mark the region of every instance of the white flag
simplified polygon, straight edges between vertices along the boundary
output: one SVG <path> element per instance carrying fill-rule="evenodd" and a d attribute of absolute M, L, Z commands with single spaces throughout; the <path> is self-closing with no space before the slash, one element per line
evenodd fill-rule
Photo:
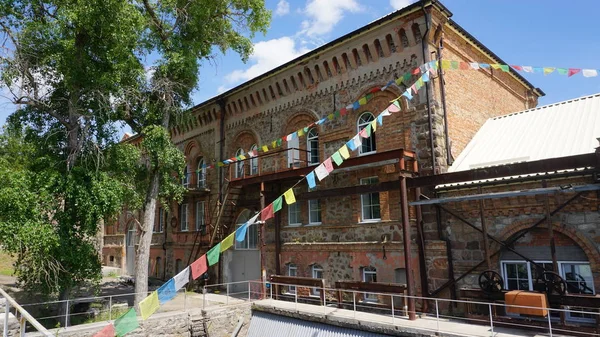
<path fill-rule="evenodd" d="M 524 66 L 522 67 L 524 72 L 531 73 L 533 73 L 533 68 L 530 66 Z"/>
<path fill-rule="evenodd" d="M 174 277 L 175 288 L 175 292 L 182 288 L 189 282 L 190 274 L 190 270 L 189 266 L 188 266 Z"/>
<path fill-rule="evenodd" d="M 475 70 L 476 70 L 480 69 L 479 64 L 479 63 L 472 62 L 474 63 L 470 63 L 470 67 Z"/>
<path fill-rule="evenodd" d="M 314 171 L 319 181 L 321 181 L 329 175 L 329 173 L 326 168 L 324 164 L 320 164 Z"/>
<path fill-rule="evenodd" d="M 585 77 L 593 77 L 598 76 L 598 73 L 596 69 L 583 69 L 582 71 L 582 75 Z"/>

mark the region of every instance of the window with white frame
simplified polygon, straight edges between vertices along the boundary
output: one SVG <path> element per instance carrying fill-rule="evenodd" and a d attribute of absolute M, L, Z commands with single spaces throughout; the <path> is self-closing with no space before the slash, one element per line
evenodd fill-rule
<path fill-rule="evenodd" d="M 205 188 L 206 186 L 206 163 L 203 157 L 198 161 L 197 174 L 197 187 L 200 188 Z"/>
<path fill-rule="evenodd" d="M 371 135 L 367 138 L 362 138 L 362 144 L 359 148 L 359 154 L 367 154 L 376 152 L 376 146 L 375 133 L 371 131 Z M 359 117 L 357 125 L 358 133 L 363 129 L 375 119 L 374 115 L 369 112 L 365 112 Z"/>
<path fill-rule="evenodd" d="M 380 205 L 379 194 L 378 192 L 361 194 L 361 216 L 363 222 L 372 221 L 377 221 L 381 219 Z M 360 184 L 365 185 L 378 184 L 378 177 L 360 178 Z"/>
<path fill-rule="evenodd" d="M 363 268 L 362 273 L 362 280 L 363 282 L 376 283 L 377 279 L 376 268 L 368 266 L 370 267 L 367 267 Z M 376 302 L 377 300 L 377 295 L 372 293 L 364 293 L 364 300 L 367 301 Z"/>
<path fill-rule="evenodd" d="M 250 175 L 254 175 L 258 174 L 259 169 L 258 156 L 257 158 L 258 150 L 258 146 L 255 144 L 251 146 L 250 151 L 252 151 L 254 158 L 253 156 L 250 160 Z"/>
<path fill-rule="evenodd" d="M 544 271 L 554 271 L 553 264 L 551 261 L 535 261 L 535 264 L 525 261 L 512 261 L 501 261 L 502 273 L 505 288 L 509 290 L 543 291 L 545 289 L 538 289 L 535 282 Z M 567 285 L 567 292 L 573 294 L 595 294 L 593 279 L 589 262 L 558 261 L 559 274 L 565 281 Z M 589 322 L 595 321 L 595 315 L 569 311 L 567 313 L 567 320 Z M 587 311 L 583 308 L 569 307 L 574 311 Z M 552 315 L 552 317 L 557 317 L 557 315 Z"/>
<path fill-rule="evenodd" d="M 301 217 L 300 203 L 297 202 L 293 204 L 287 205 L 288 209 L 288 224 L 291 226 L 297 226 L 302 224 Z"/>
<path fill-rule="evenodd" d="M 245 161 L 243 160 L 237 160 L 235 164 L 235 178 L 240 178 L 244 177 L 244 169 Z M 236 151 L 235 156 L 237 157 L 243 155 L 244 155 L 244 150 L 241 148 L 240 148 Z"/>
<path fill-rule="evenodd" d="M 200 201 L 196 202 L 196 207 L 195 226 L 195 230 L 198 231 L 204 232 L 205 230 L 205 202 L 203 201 Z"/>
<path fill-rule="evenodd" d="M 155 223 L 154 232 L 157 233 L 162 233 L 164 229 L 164 222 L 165 218 L 164 209 L 161 207 L 159 208 L 158 217 Z"/>
<path fill-rule="evenodd" d="M 307 139 L 308 161 L 308 165 L 317 165 L 320 161 L 319 153 L 318 132 L 316 128 L 311 128 L 307 134 Z"/>
<path fill-rule="evenodd" d="M 319 265 L 316 264 L 312 265 L 311 270 L 312 278 L 318 279 L 322 279 L 323 277 L 323 268 Z M 321 288 L 312 288 L 311 291 L 311 295 L 314 296 L 320 296 L 321 292 Z"/>
<path fill-rule="evenodd" d="M 256 250 L 258 246 L 258 224 L 253 224 L 248 226 L 245 237 L 243 241 L 239 241 L 235 240 L 235 250 Z M 244 224 L 237 224 L 236 229 L 242 226 Z"/>
<path fill-rule="evenodd" d="M 287 150 L 288 160 L 288 168 L 295 168 L 300 166 L 301 161 L 300 160 L 299 143 L 299 139 L 296 135 L 295 138 L 293 138 L 287 141 L 287 145 L 288 151 Z"/>
<path fill-rule="evenodd" d="M 315 200 L 310 200 L 308 201 L 309 217 L 309 224 L 321 224 L 321 207 L 320 200 L 318 199 L 313 199 Z"/>
<path fill-rule="evenodd" d="M 185 203 L 180 205 L 179 209 L 180 225 L 180 231 L 188 231 L 189 226 L 188 215 L 188 205 L 189 204 Z"/>
<path fill-rule="evenodd" d="M 289 264 L 288 265 L 287 272 L 288 276 L 295 277 L 297 276 L 297 267 L 295 264 L 291 263 Z M 296 292 L 296 287 L 294 286 L 288 286 L 288 293 L 295 294 Z"/>
<path fill-rule="evenodd" d="M 188 188 L 190 183 L 190 175 L 188 166 L 186 165 L 184 168 L 183 175 L 181 179 L 181 183 L 183 187 Z"/>

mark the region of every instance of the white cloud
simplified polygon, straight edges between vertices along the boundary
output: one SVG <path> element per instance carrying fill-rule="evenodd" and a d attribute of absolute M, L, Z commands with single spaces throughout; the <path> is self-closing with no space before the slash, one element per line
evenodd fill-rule
<path fill-rule="evenodd" d="M 348 12 L 354 13 L 363 11 L 365 9 L 355 0 L 308 0 L 307 4 L 303 12 L 308 18 L 308 19 L 302 22 L 302 31 L 300 32 L 312 37 L 326 34 L 332 31 L 335 25 L 343 19 L 345 13 Z"/>
<path fill-rule="evenodd" d="M 290 11 L 290 7 L 289 3 L 285 0 L 280 0 L 277 5 L 277 7 L 275 11 L 275 15 L 278 16 L 283 16 L 289 13 Z"/>
<path fill-rule="evenodd" d="M 390 0 L 390 5 L 396 10 L 406 7 L 411 4 L 417 1 L 415 0 Z"/>
<path fill-rule="evenodd" d="M 249 80 L 262 74 L 301 55 L 309 51 L 309 49 L 302 47 L 297 47 L 293 38 L 285 36 L 281 38 L 258 42 L 254 45 L 254 49 L 253 53 L 250 57 L 250 62 L 253 63 L 250 67 L 244 70 L 238 69 L 226 75 L 225 80 L 228 84 L 238 83 Z M 219 90 L 226 87 L 222 86 Z"/>
<path fill-rule="evenodd" d="M 224 85 L 222 85 L 217 88 L 217 94 L 220 94 L 230 89 L 230 88 Z"/>

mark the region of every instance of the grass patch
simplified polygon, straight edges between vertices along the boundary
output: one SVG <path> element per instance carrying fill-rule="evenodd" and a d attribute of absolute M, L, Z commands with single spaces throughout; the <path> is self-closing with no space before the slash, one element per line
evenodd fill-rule
<path fill-rule="evenodd" d="M 124 309 L 126 308 L 112 308 L 112 316 L 109 312 L 107 308 L 106 311 L 100 313 L 98 316 L 90 318 L 88 317 L 76 317 L 78 316 L 71 317 L 71 324 L 72 326 L 76 325 L 92 323 L 109 321 L 110 319 L 114 320 L 118 318 L 127 312 L 130 308 Z"/>
<path fill-rule="evenodd" d="M 9 276 L 13 276 L 14 271 L 13 264 L 15 260 L 12 256 L 5 252 L 1 250 L 0 251 L 0 275 Z"/>

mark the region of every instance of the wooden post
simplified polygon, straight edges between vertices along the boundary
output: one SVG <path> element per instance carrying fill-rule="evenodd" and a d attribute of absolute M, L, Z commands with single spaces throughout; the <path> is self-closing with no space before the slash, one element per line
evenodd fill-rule
<path fill-rule="evenodd" d="M 408 299 L 408 312 L 409 320 L 416 320 L 415 303 L 415 299 L 411 296 L 415 296 L 412 261 L 411 246 L 410 244 L 411 240 L 411 231 L 409 219 L 408 194 L 405 175 L 400 175 L 400 194 L 401 212 L 403 232 L 403 242 L 405 261 L 407 287 Z"/>
<path fill-rule="evenodd" d="M 265 241 L 265 222 L 260 220 L 260 257 L 261 271 L 262 289 L 262 293 L 263 297 L 266 296 L 266 276 L 265 255 L 265 248 L 266 250 Z M 261 209 L 265 209 L 265 189 L 264 182 L 260 182 L 260 205 Z"/>
<path fill-rule="evenodd" d="M 486 221 L 485 223 L 484 204 L 483 199 L 479 199 L 479 207 L 482 230 L 485 257 L 488 270 L 493 268 L 492 267 L 489 250 L 489 242 Z M 482 191 L 481 187 L 478 187 L 478 193 L 481 195 Z"/>

